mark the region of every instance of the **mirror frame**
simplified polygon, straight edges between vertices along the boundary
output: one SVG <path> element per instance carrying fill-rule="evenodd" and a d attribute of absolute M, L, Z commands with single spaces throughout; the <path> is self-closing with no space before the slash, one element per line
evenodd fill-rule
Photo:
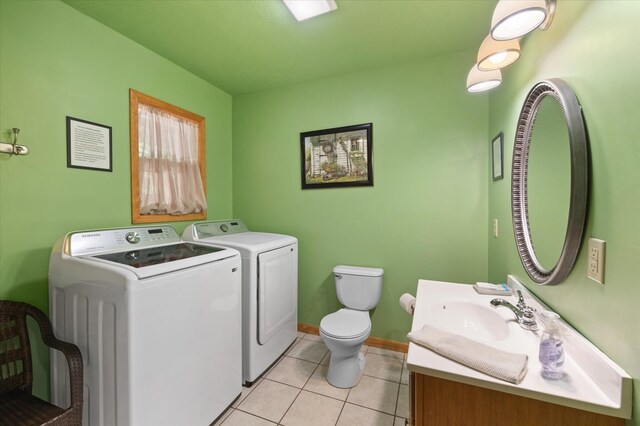
<path fill-rule="evenodd" d="M 207 210 L 197 213 L 174 215 L 163 214 L 145 215 L 140 214 L 139 155 L 138 132 L 138 104 L 147 105 L 194 123 L 198 126 L 198 160 L 203 189 L 206 197 L 206 166 L 205 147 L 206 143 L 205 126 L 206 118 L 130 88 L 130 151 L 131 173 L 131 198 L 132 224 L 195 220 L 207 219 Z"/>
<path fill-rule="evenodd" d="M 574 264 L 581 245 L 587 210 L 589 172 L 587 138 L 581 107 L 571 87 L 561 79 L 548 79 L 535 84 L 526 97 L 519 116 L 514 145 L 512 164 L 512 192 L 511 203 L 515 241 L 520 258 L 526 272 L 533 281 L 541 285 L 554 285 L 563 281 L 570 272 Z M 548 270 L 542 267 L 536 256 L 529 226 L 527 181 L 529 152 L 532 133 L 540 103 L 545 96 L 553 96 L 559 103 L 564 114 L 568 130 L 571 162 L 571 192 L 567 227 L 562 251 L 556 264 Z"/>

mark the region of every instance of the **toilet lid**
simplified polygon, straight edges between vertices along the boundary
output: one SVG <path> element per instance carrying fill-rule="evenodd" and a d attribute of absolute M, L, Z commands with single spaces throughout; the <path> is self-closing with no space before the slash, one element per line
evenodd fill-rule
<path fill-rule="evenodd" d="M 338 311 L 326 316 L 321 320 L 320 327 L 321 331 L 327 335 L 332 337 L 345 339 L 358 337 L 368 332 L 371 325 L 368 312 L 348 309 L 341 309 Z"/>

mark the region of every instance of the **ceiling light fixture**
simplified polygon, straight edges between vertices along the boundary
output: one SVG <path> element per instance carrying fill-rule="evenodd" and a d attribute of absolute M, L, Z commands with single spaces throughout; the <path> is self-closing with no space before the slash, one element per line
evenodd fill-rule
<path fill-rule="evenodd" d="M 500 85 L 502 81 L 501 71 L 498 69 L 487 71 L 481 71 L 476 64 L 474 65 L 468 74 L 467 83 L 467 88 L 468 92 L 480 92 L 492 89 Z"/>
<path fill-rule="evenodd" d="M 334 0 L 282 0 L 286 6 L 298 21 L 300 21 L 326 13 L 337 9 L 337 6 Z"/>
<path fill-rule="evenodd" d="M 496 40 L 509 40 L 521 37 L 539 27 L 542 29 L 547 29 L 551 23 L 555 10 L 556 0 L 500 0 L 495 8 L 492 20 L 491 29 L 491 37 Z"/>
<path fill-rule="evenodd" d="M 504 41 L 500 41 L 494 40 L 489 34 L 482 43 L 479 49 L 477 57 L 477 63 L 479 70 L 484 71 L 494 70 L 505 67 L 515 62 L 520 56 L 520 46 L 517 39 Z"/>

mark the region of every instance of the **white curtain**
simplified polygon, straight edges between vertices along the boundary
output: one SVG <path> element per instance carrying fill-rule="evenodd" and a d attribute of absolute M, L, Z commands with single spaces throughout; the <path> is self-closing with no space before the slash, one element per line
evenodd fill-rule
<path fill-rule="evenodd" d="M 140 210 L 141 215 L 165 214 L 174 215 L 197 213 L 207 210 L 207 206 L 198 161 L 198 128 L 196 124 L 147 105 L 139 104 L 138 110 L 139 128 L 138 138 L 139 148 Z"/>

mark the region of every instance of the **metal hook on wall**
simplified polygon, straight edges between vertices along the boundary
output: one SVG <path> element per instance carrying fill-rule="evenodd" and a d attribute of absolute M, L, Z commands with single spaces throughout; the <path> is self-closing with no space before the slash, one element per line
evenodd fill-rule
<path fill-rule="evenodd" d="M 20 129 L 18 128 L 12 128 L 13 134 L 13 142 L 11 143 L 0 142 L 0 152 L 11 155 L 27 155 L 29 152 L 29 148 L 23 145 L 17 144 L 18 136 Z"/>

